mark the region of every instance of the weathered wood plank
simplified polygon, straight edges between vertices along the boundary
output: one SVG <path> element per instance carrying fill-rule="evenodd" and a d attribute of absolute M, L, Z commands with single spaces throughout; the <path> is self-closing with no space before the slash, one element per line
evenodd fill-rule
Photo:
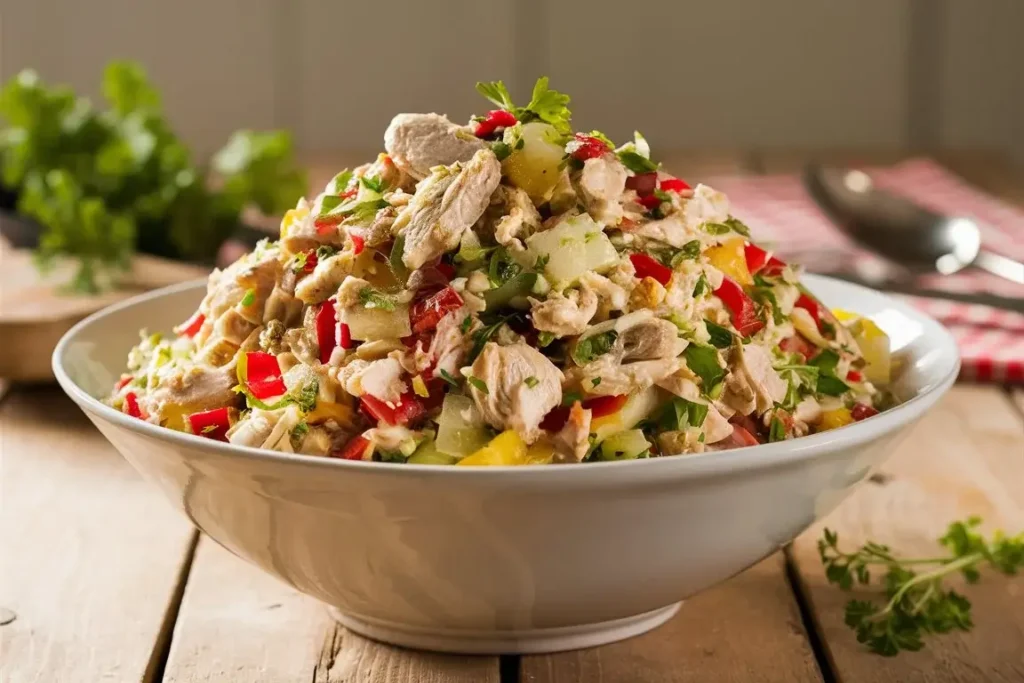
<path fill-rule="evenodd" d="M 756 683 L 773 681 L 789 683 L 816 682 L 821 678 L 793 596 L 786 579 L 782 553 L 778 553 L 729 581 L 687 600 L 675 617 L 659 629 L 635 638 L 601 647 L 563 653 L 522 657 L 521 680 L 527 683 L 679 683 L 685 681 L 714 681 L 718 683 Z"/>
<path fill-rule="evenodd" d="M 972 632 L 929 637 L 923 651 L 885 658 L 866 652 L 843 622 L 843 608 L 852 595 L 827 584 L 815 546 L 824 526 L 838 531 L 842 546 L 852 548 L 870 539 L 889 545 L 900 555 L 935 555 L 937 538 L 952 521 L 979 514 L 986 520 L 987 528 L 1002 528 L 1014 533 L 1024 527 L 1024 457 L 1024 435 L 1021 420 L 998 387 L 958 386 L 929 414 L 922 419 L 896 453 L 874 478 L 825 520 L 798 538 L 791 551 L 837 680 L 861 683 L 897 681 L 1024 681 L 1024 579 L 986 573 L 981 583 L 961 590 L 972 602 L 975 626 Z"/>
<path fill-rule="evenodd" d="M 0 680 L 11 683 L 46 681 L 93 683 L 106 680 L 132 682 L 152 680 L 169 626 L 165 622 L 194 539 L 193 529 L 140 479 L 71 402 L 56 389 L 13 389 L 0 406 L 0 452 L 3 457 L 1 543 L 4 568 L 0 589 L 0 606 L 13 611 L 15 620 L 0 627 Z"/>
<path fill-rule="evenodd" d="M 371 641 L 337 626 L 321 605 L 238 558 L 205 537 L 200 542 L 184 596 L 164 679 L 165 683 L 193 683 L 219 681 L 252 681 L 338 683 L 370 681 L 377 683 L 498 683 L 498 657 L 462 657 L 415 652 Z"/>

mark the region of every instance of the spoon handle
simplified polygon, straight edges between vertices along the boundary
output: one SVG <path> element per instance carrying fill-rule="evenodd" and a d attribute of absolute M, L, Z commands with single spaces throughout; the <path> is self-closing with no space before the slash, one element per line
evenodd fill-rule
<path fill-rule="evenodd" d="M 985 250 L 981 250 L 973 262 L 974 265 L 990 273 L 1000 276 L 1016 283 L 1024 285 L 1024 263 L 1019 262 L 996 253 Z"/>

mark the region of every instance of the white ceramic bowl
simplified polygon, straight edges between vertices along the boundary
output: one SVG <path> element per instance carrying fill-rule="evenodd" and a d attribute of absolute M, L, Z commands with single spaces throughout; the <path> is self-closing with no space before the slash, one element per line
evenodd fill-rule
<path fill-rule="evenodd" d="M 225 444 L 156 427 L 117 412 L 101 403 L 120 373 L 140 328 L 165 331 L 194 312 L 204 289 L 200 282 L 156 291 L 102 311 L 75 326 L 57 346 L 52 362 L 57 380 L 117 449 L 204 532 L 239 556 L 331 606 L 341 624 L 371 637 L 411 647 L 472 653 L 553 651 L 595 645 L 634 635 L 659 625 L 677 611 L 681 600 L 739 572 L 781 547 L 833 508 L 889 454 L 910 425 L 935 404 L 957 377 L 959 361 L 955 342 L 940 325 L 902 303 L 871 290 L 821 277 L 807 276 L 807 284 L 829 305 L 867 314 L 890 334 L 900 367 L 894 389 L 906 399 L 900 406 L 863 422 L 801 439 L 718 453 L 572 466 L 461 468 L 357 462 L 281 454 Z"/>

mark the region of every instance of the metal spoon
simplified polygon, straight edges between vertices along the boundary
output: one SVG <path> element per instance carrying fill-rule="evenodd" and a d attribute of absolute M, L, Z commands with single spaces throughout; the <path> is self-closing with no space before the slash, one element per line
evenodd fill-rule
<path fill-rule="evenodd" d="M 906 199 L 878 189 L 867 174 L 857 170 L 826 168 L 813 164 L 805 169 L 803 179 L 805 187 L 819 206 L 856 242 L 890 260 L 913 270 L 936 271 L 947 276 L 971 265 L 1019 284 L 1024 284 L 1024 264 L 985 249 L 981 245 L 980 230 L 975 222 L 967 218 L 940 215 L 919 206 Z"/>

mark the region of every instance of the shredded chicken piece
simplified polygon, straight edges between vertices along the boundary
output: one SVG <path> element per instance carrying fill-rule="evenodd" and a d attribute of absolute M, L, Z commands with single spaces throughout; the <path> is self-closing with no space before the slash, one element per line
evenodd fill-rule
<path fill-rule="evenodd" d="M 610 310 L 624 310 L 629 300 L 629 293 L 627 289 L 608 278 L 593 272 L 589 271 L 580 276 L 580 283 L 586 288 L 595 292 L 602 303 Z"/>
<path fill-rule="evenodd" d="M 579 290 L 570 290 L 567 296 L 556 292 L 552 293 L 544 300 L 529 298 L 532 325 L 538 330 L 549 332 L 560 337 L 583 334 L 597 310 L 598 298 L 592 289 L 585 287 Z"/>
<path fill-rule="evenodd" d="M 513 429 L 530 445 L 540 436 L 540 423 L 548 412 L 561 402 L 563 374 L 550 360 L 534 348 L 521 341 L 507 346 L 500 346 L 493 342 L 488 342 L 472 365 L 470 376 L 483 383 L 485 390 L 470 381 L 471 396 L 486 422 L 498 429 Z"/>
<path fill-rule="evenodd" d="M 397 167 L 417 180 L 427 177 L 433 168 L 439 166 L 449 166 L 457 162 L 466 162 L 477 152 L 486 147 L 486 142 L 475 137 L 469 128 L 460 126 L 437 114 L 407 114 L 398 114 L 393 118 L 384 135 L 385 148 L 391 159 Z"/>
<path fill-rule="evenodd" d="M 685 348 L 688 342 L 679 336 L 678 328 L 669 321 L 634 312 L 617 320 L 615 325 L 618 335 L 615 346 L 615 352 L 619 353 L 622 361 L 650 360 L 677 357 Z M 648 310 L 641 312 L 650 314 Z"/>
<path fill-rule="evenodd" d="M 404 371 L 399 361 L 391 357 L 370 361 L 355 359 L 337 371 L 337 382 L 350 394 L 357 397 L 368 394 L 388 403 L 397 403 L 408 387 L 402 376 Z"/>
<path fill-rule="evenodd" d="M 729 360 L 732 370 L 726 378 L 725 389 L 722 400 L 742 415 L 746 415 L 755 409 L 759 416 L 784 399 L 788 385 L 771 366 L 771 358 L 765 350 L 754 344 L 741 345 L 737 343 L 730 352 Z"/>
<path fill-rule="evenodd" d="M 296 284 L 296 297 L 306 304 L 319 304 L 331 296 L 337 291 L 339 286 L 352 271 L 353 259 L 350 252 L 340 252 L 318 262 L 314 271 Z"/>
<path fill-rule="evenodd" d="M 619 223 L 623 215 L 621 200 L 628 175 L 624 166 L 613 154 L 607 154 L 601 157 L 586 160 L 579 179 L 578 188 L 588 212 L 596 222 L 613 227 Z"/>
<path fill-rule="evenodd" d="M 565 463 L 578 463 L 583 460 L 590 448 L 589 434 L 592 417 L 592 410 L 583 409 L 580 402 L 576 401 L 570 409 L 567 421 L 560 431 L 554 436 L 553 441 L 555 448 L 554 462 Z"/>
<path fill-rule="evenodd" d="M 395 223 L 394 229 L 403 231 L 405 242 L 402 259 L 406 266 L 412 269 L 419 268 L 457 247 L 463 233 L 477 221 L 487 207 L 490 197 L 500 183 L 501 167 L 492 151 L 486 149 L 478 151 L 465 166 L 457 165 L 435 169 L 425 181 L 419 185 L 412 201 L 401 213 Z"/>
<path fill-rule="evenodd" d="M 395 426 L 378 427 L 367 430 L 362 436 L 372 442 L 378 449 L 388 451 L 401 451 L 403 447 L 416 441 L 417 433 L 401 425 L 393 425 Z"/>
<path fill-rule="evenodd" d="M 679 370 L 684 362 L 678 358 L 665 358 L 654 360 L 639 361 L 622 364 L 613 354 L 609 352 L 583 367 L 570 370 L 571 377 L 587 388 L 588 393 L 596 395 L 617 395 L 634 393 L 650 386 Z"/>
<path fill-rule="evenodd" d="M 233 444 L 286 452 L 295 452 L 292 443 L 291 431 L 303 420 L 297 405 L 292 404 L 274 411 L 267 411 L 255 409 L 244 419 L 234 425 L 228 436 L 229 441 Z"/>
<path fill-rule="evenodd" d="M 502 206 L 504 215 L 497 220 L 494 227 L 495 238 L 498 243 L 520 252 L 525 249 L 523 241 L 531 234 L 539 229 L 541 224 L 541 217 L 528 194 L 522 189 L 502 186 L 499 191 L 503 196 L 504 200 Z"/>
<path fill-rule="evenodd" d="M 440 375 L 441 369 L 455 377 L 465 359 L 470 346 L 470 338 L 461 330 L 463 322 L 470 313 L 468 309 L 462 307 L 445 315 L 438 323 L 434 335 L 426 352 L 428 357 L 435 367 L 435 374 Z"/>
<path fill-rule="evenodd" d="M 187 368 L 179 368 L 161 380 L 158 386 L 139 398 L 140 406 L 144 412 L 156 418 L 159 423 L 179 429 L 184 429 L 184 417 L 188 414 L 237 404 L 239 397 L 232 389 L 237 383 L 233 365 L 222 369 L 203 365 L 194 365 Z"/>

